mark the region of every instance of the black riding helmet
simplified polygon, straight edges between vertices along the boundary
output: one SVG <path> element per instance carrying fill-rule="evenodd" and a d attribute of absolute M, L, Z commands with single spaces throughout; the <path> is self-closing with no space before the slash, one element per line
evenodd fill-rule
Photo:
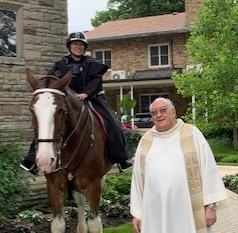
<path fill-rule="evenodd" d="M 77 32 L 75 33 L 71 33 L 67 39 L 66 44 L 67 47 L 70 52 L 70 46 L 71 42 L 76 41 L 82 41 L 85 45 L 85 50 L 87 49 L 88 45 L 87 39 L 86 35 L 82 32 Z"/>

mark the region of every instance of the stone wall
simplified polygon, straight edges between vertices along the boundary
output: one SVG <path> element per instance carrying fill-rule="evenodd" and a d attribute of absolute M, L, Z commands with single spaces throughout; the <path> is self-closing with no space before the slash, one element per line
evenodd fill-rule
<path fill-rule="evenodd" d="M 31 116 L 28 107 L 29 102 L 31 98 L 31 89 L 26 81 L 26 68 L 30 68 L 36 76 L 42 76 L 50 69 L 54 62 L 60 58 L 66 51 L 65 44 L 65 39 L 67 36 L 67 0 L 18 0 L 16 1 L 0 0 L 0 9 L 7 10 L 13 10 L 16 12 L 17 52 L 17 58 L 0 57 L 0 137 L 9 142 L 17 140 L 15 136 L 16 132 L 21 132 L 23 137 L 23 145 L 29 143 L 32 137 L 31 120 Z"/>

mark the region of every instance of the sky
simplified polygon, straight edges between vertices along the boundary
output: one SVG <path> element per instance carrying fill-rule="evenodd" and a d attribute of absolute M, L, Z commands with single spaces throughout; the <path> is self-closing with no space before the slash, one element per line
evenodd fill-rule
<path fill-rule="evenodd" d="M 94 28 L 91 24 L 91 18 L 94 18 L 96 11 L 99 11 L 106 10 L 106 5 L 107 7 L 108 0 L 67 0 L 68 2 L 68 32 L 71 33 L 71 32 L 84 31 L 92 30 Z"/>

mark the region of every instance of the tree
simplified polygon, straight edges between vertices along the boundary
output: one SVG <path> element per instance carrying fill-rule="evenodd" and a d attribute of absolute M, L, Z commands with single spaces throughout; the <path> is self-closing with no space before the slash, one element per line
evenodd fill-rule
<path fill-rule="evenodd" d="M 96 27 L 108 21 L 112 21 L 124 19 L 130 19 L 134 18 L 150 16 L 166 14 L 174 12 L 184 12 L 185 8 L 185 0 L 109 0 L 107 6 L 107 10 L 103 11 L 98 11 L 93 19 L 91 19 L 91 22 L 94 27 Z"/>
<path fill-rule="evenodd" d="M 196 99 L 194 107 L 196 111 L 196 117 L 195 121 L 203 131 L 209 132 L 209 129 L 218 131 L 233 130 L 234 147 L 238 149 L 237 141 L 238 115 L 238 26 L 238 3 L 233 0 L 207 0 L 198 15 L 198 20 L 191 27 L 191 35 L 187 44 L 187 53 L 190 59 L 191 64 L 198 64 L 202 65 L 202 71 L 198 69 L 186 70 L 183 73 L 174 75 L 173 77 L 177 89 L 184 97 L 195 96 Z M 191 107 L 185 119 L 191 119 Z"/>

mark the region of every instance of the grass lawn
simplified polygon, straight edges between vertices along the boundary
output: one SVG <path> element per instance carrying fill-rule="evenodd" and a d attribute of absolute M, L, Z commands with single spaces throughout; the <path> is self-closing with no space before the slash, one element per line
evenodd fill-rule
<path fill-rule="evenodd" d="M 231 140 L 228 138 L 214 138 L 212 139 L 208 139 L 208 141 L 211 147 L 216 158 L 218 164 L 221 165 L 225 165 L 238 166 L 238 151 L 234 150 Z"/>
<path fill-rule="evenodd" d="M 132 224 L 130 223 L 126 223 L 128 224 L 124 224 L 120 226 L 116 227 L 105 228 L 103 231 L 103 233 L 136 233 L 133 231 Z"/>

